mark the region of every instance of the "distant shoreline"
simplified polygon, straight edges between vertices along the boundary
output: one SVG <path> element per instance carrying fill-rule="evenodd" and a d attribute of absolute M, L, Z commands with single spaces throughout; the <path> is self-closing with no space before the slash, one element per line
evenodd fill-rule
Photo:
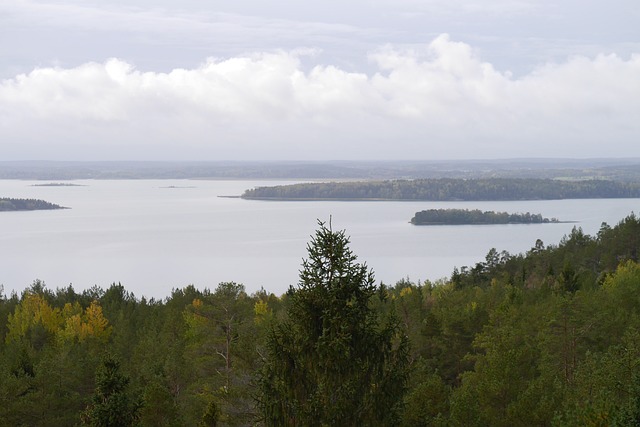
<path fill-rule="evenodd" d="M 455 226 L 478 225 L 530 225 L 553 224 L 563 224 L 580 223 L 580 221 L 559 221 L 553 221 L 537 223 L 510 222 L 506 223 L 452 223 L 438 222 L 440 223 L 427 223 L 413 224 L 419 226 Z"/>
<path fill-rule="evenodd" d="M 604 197 L 567 198 L 548 199 L 538 198 L 514 199 L 474 199 L 472 200 L 458 199 L 434 200 L 430 199 L 407 199 L 385 198 L 302 198 L 292 197 L 288 198 L 284 197 L 250 197 L 239 195 L 241 196 L 217 196 L 225 198 L 240 198 L 246 200 L 271 201 L 298 201 L 302 202 L 313 201 L 333 201 L 356 202 L 362 201 L 365 202 L 444 202 L 448 203 L 463 202 L 514 202 L 537 201 L 572 200 L 616 199 L 626 199 L 628 198 Z M 640 199 L 640 197 L 633 197 L 630 199 Z"/>
<path fill-rule="evenodd" d="M 384 160 L 372 161 L 336 160 L 208 161 L 27 161 L 0 161 L 0 179 L 12 179 L 54 181 L 62 181 L 80 179 L 191 179 L 214 180 L 338 180 L 342 181 L 361 180 L 415 179 L 436 178 L 544 178 L 566 180 L 604 179 L 625 182 L 640 182 L 640 158 L 604 158 L 582 159 L 560 158 L 509 158 L 505 159 L 463 160 Z"/>
<path fill-rule="evenodd" d="M 235 196 L 218 196 L 222 197 L 239 198 L 247 200 L 279 201 L 299 201 L 303 202 L 308 201 L 335 201 L 356 202 L 360 201 L 371 202 L 381 201 L 406 202 L 425 201 L 427 200 L 405 199 L 383 198 L 301 198 L 293 197 L 289 198 L 285 197 L 257 197 Z M 453 202 L 463 200 L 450 200 Z"/>
<path fill-rule="evenodd" d="M 566 180 L 527 178 L 529 179 L 502 178 L 463 179 L 444 178 L 437 179 L 395 180 L 347 182 L 303 183 L 252 188 L 245 191 L 241 196 L 246 199 L 263 200 L 384 200 L 438 201 L 442 202 L 459 201 L 505 201 L 550 200 L 603 198 L 640 198 L 640 183 L 622 182 L 595 179 L 570 181 Z"/>

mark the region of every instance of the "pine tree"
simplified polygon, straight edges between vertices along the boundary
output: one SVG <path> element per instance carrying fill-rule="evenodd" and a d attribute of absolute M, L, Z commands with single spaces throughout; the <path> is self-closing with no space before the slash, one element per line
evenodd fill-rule
<path fill-rule="evenodd" d="M 320 221 L 319 228 L 307 247 L 309 258 L 303 261 L 298 287 L 289 289 L 288 319 L 274 326 L 268 338 L 268 353 L 266 362 L 259 377 L 260 393 L 258 404 L 264 422 L 268 425 L 311 426 L 392 425 L 397 423 L 405 391 L 407 356 L 407 341 L 394 315 L 382 321 L 371 307 L 375 297 L 384 299 L 385 290 L 375 285 L 373 272 L 364 264 L 356 263 L 357 258 L 348 247 L 350 241 L 343 231 L 335 232 Z"/>

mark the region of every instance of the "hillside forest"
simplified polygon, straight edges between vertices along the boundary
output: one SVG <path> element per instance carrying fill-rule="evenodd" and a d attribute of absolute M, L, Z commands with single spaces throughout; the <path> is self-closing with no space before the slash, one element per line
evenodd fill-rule
<path fill-rule="evenodd" d="M 406 278 L 390 285 L 375 281 L 375 267 L 359 263 L 349 248 L 348 235 L 322 222 L 308 244 L 308 253 L 300 269 L 300 281 L 281 296 L 262 290 L 248 295 L 242 283 L 224 282 L 212 289 L 178 288 L 163 300 L 136 296 L 119 283 L 77 291 L 72 287 L 50 289 L 38 279 L 21 294 L 0 295 L 0 426 L 138 425 L 143 426 L 342 425 L 455 426 L 635 426 L 640 418 L 640 218 L 631 214 L 613 226 L 604 223 L 594 237 L 576 228 L 559 242 L 535 241 L 526 253 L 512 254 L 491 247 L 482 263 L 453 270 L 449 279 L 436 282 L 413 282 Z"/>

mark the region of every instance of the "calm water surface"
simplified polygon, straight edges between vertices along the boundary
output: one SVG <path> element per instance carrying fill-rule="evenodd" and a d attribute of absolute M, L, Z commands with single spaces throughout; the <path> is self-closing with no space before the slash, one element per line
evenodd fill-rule
<path fill-rule="evenodd" d="M 291 183 L 286 181 L 122 180 L 72 181 L 83 186 L 52 187 L 34 186 L 43 182 L 0 180 L 0 197 L 38 198 L 72 208 L 67 210 L 0 213 L 0 281 L 6 293 L 22 290 L 36 279 L 41 279 L 52 289 L 72 284 L 77 291 L 96 285 L 107 287 L 114 282 L 120 282 L 137 296 L 164 298 L 174 288 L 189 285 L 213 288 L 221 281 L 243 282 L 249 292 L 263 288 L 278 295 L 297 282 L 301 261 L 306 255 L 306 246 L 317 225 L 316 219 L 327 220 L 332 216 L 334 229 L 345 229 L 351 237 L 351 249 L 375 271 L 378 280 L 390 284 L 407 277 L 415 281 L 448 277 L 455 266 L 472 265 L 482 260 L 490 248 L 517 253 L 530 249 L 539 237 L 546 244 L 555 244 L 576 225 L 589 234 L 596 234 L 603 221 L 613 225 L 633 211 L 640 212 L 640 199 L 621 199 L 491 202 L 270 202 L 217 197 L 240 194 L 249 187 Z M 416 211 L 431 208 L 457 208 L 536 213 L 578 223 L 565 224 L 415 227 L 408 222 Z"/>

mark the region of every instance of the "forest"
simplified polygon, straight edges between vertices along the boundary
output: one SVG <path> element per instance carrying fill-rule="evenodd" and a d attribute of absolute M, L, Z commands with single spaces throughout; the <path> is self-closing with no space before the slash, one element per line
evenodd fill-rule
<path fill-rule="evenodd" d="M 593 198 L 640 198 L 640 183 L 596 179 L 576 180 L 540 179 L 475 178 L 471 179 L 449 178 L 430 179 L 370 181 L 305 183 L 247 189 L 241 196 L 246 199 L 282 200 L 413 200 L 436 201 L 473 201 L 492 200 L 496 201 L 519 200 L 543 200 Z"/>
<path fill-rule="evenodd" d="M 0 179 L 47 180 L 110 179 L 325 179 L 351 179 L 368 180 L 442 178 L 540 178 L 577 180 L 592 179 L 601 179 L 625 182 L 640 182 L 640 158 L 626 158 L 612 159 L 522 159 L 447 161 L 442 160 L 388 161 L 192 161 L 29 161 L 0 161 Z"/>
<path fill-rule="evenodd" d="M 0 211 L 20 211 L 43 210 L 62 209 L 66 209 L 63 207 L 43 200 L 35 199 L 28 199 L 6 198 L 0 198 Z"/>
<path fill-rule="evenodd" d="M 560 222 L 555 218 L 544 218 L 541 214 L 521 213 L 513 213 L 488 211 L 461 209 L 430 209 L 417 212 L 410 221 L 413 225 L 452 225 L 475 224 L 530 224 L 553 223 Z"/>
<path fill-rule="evenodd" d="M 454 270 L 448 279 L 435 282 L 414 282 L 407 278 L 392 284 L 376 283 L 374 269 L 358 262 L 345 231 L 333 231 L 330 224 L 321 223 L 308 245 L 308 254 L 301 266 L 299 283 L 281 296 L 261 290 L 249 295 L 241 283 L 222 282 L 213 289 L 179 288 L 162 300 L 133 295 L 117 282 L 105 289 L 96 286 L 79 292 L 71 286 L 51 290 L 38 279 L 20 294 L 0 295 L 0 425 L 14 426 L 135 425 L 145 426 L 298 425 L 499 426 L 635 426 L 640 418 L 640 264 L 640 218 L 631 214 L 612 227 L 604 222 L 596 235 L 587 235 L 578 227 L 556 243 L 534 242 L 526 253 L 512 254 L 491 247 L 483 261 Z"/>

